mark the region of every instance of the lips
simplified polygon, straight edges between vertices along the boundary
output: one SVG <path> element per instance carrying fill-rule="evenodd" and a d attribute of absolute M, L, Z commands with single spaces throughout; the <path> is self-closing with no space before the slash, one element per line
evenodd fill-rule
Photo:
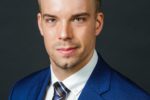
<path fill-rule="evenodd" d="M 64 55 L 68 55 L 66 56 L 71 55 L 76 51 L 77 47 L 69 47 L 67 48 L 58 48 L 57 51 L 62 54 Z"/>

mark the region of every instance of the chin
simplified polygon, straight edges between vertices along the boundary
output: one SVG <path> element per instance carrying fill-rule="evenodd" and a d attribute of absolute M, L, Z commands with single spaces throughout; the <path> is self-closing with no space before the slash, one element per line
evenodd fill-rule
<path fill-rule="evenodd" d="M 78 61 L 68 61 L 66 62 L 64 61 L 61 63 L 58 62 L 56 65 L 61 68 L 64 69 L 70 69 L 76 66 Z"/>

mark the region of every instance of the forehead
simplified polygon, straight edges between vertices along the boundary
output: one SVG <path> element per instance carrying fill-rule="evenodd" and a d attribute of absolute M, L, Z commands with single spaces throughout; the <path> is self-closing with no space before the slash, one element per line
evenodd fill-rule
<path fill-rule="evenodd" d="M 94 0 L 39 0 L 41 11 L 41 12 L 45 13 L 43 12 L 51 12 L 55 13 L 68 12 L 84 11 L 88 11 L 95 10 L 95 9 L 94 5 L 95 6 L 94 2 L 95 4 Z"/>

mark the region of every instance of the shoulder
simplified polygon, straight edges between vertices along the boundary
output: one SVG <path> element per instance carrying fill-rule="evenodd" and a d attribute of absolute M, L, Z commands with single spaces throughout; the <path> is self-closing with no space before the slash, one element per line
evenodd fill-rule
<path fill-rule="evenodd" d="M 29 75 L 18 81 L 17 81 L 15 86 L 27 86 L 36 82 L 36 83 L 39 82 L 43 81 L 44 78 L 48 75 L 50 71 L 49 68 L 45 68 L 45 69 L 40 70 Z"/>
<path fill-rule="evenodd" d="M 94 71 L 100 74 L 97 74 L 97 77 L 101 77 L 99 79 L 99 81 L 103 79 L 103 81 L 106 85 L 107 83 L 107 91 L 104 92 L 106 93 L 103 93 L 104 98 L 107 100 L 150 100 L 150 94 L 149 94 L 133 82 L 125 76 L 120 73 L 114 69 L 109 66 L 103 59 L 99 54 L 99 59 L 97 65 L 97 70 L 100 70 L 101 67 L 101 71 Z M 101 83 L 102 85 L 102 80 Z"/>
<path fill-rule="evenodd" d="M 14 86 L 12 87 L 11 91 L 10 96 L 9 96 L 9 100 L 15 100 L 14 99 L 10 99 L 11 98 L 16 98 L 18 97 L 14 97 L 17 96 L 21 98 L 22 95 L 22 98 L 27 95 L 29 91 L 31 91 L 34 87 L 35 89 L 36 85 L 38 85 L 44 81 L 46 77 L 50 75 L 50 69 L 48 68 L 44 68 L 46 69 L 43 69 L 39 71 L 35 72 L 31 74 L 16 82 Z M 19 100 L 21 100 L 21 99 L 17 99 L 16 100 Z M 22 100 L 23 100 L 24 100 L 23 98 Z"/>
<path fill-rule="evenodd" d="M 112 96 L 110 97 L 115 99 L 113 100 L 128 100 L 126 99 L 131 100 L 150 100 L 150 95 L 136 84 L 126 77 L 121 74 L 115 70 L 111 68 L 110 67 L 111 71 L 111 77 L 110 88 L 111 86 L 109 93 L 108 91 L 109 96 Z"/>

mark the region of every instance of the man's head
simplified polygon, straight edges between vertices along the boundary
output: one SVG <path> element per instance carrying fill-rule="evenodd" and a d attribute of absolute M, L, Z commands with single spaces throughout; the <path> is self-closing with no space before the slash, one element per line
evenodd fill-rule
<path fill-rule="evenodd" d="M 101 2 L 102 4 L 101 0 L 93 0 L 94 3 L 95 1 L 95 8 L 96 12 L 100 12 L 101 10 Z M 39 10 L 40 12 L 41 10 L 41 5 L 40 7 L 41 3 L 39 3 L 43 0 L 38 0 Z"/>
<path fill-rule="evenodd" d="M 98 8 L 100 7 L 95 7 L 99 1 L 100 0 L 96 0 L 96 2 L 92 2 L 95 0 L 39 0 L 40 8 L 40 13 L 38 13 L 38 24 L 40 31 L 41 35 L 43 36 L 46 49 L 48 54 L 50 58 L 51 63 L 55 70 L 59 68 L 65 70 L 73 70 L 74 72 L 82 68 L 89 60 L 93 54 L 93 52 L 95 48 L 96 36 L 98 36 L 102 29 L 103 23 L 103 14 L 104 13 L 100 12 L 95 13 L 96 9 L 94 8 Z"/>

